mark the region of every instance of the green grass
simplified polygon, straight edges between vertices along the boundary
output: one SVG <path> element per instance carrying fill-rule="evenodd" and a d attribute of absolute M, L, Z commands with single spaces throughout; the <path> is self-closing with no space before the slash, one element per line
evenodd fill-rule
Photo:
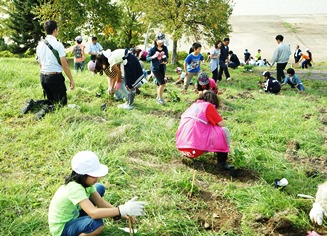
<path fill-rule="evenodd" d="M 325 126 L 321 121 L 321 109 L 327 106 L 327 81 L 304 78 L 305 93 L 300 93 L 287 86 L 283 87 L 280 95 L 275 96 L 259 92 L 256 81 L 262 80 L 260 75 L 264 69 L 253 68 L 253 72 L 245 72 L 242 68 L 231 70 L 232 80 L 219 82 L 219 88 L 225 91 L 220 97 L 223 105 L 219 111 L 226 121 L 232 136 L 231 163 L 234 157 L 234 149 L 238 149 L 244 159 L 244 173 L 237 179 L 231 179 L 227 173 L 218 173 L 214 168 L 215 161 L 212 154 L 208 153 L 194 161 L 183 158 L 175 148 L 175 135 L 181 114 L 197 98 L 190 87 L 189 94 L 180 94 L 181 88 L 169 82 L 165 95 L 166 101 L 170 94 L 176 94 L 181 98 L 181 102 L 169 102 L 164 106 L 157 105 L 154 98 L 156 89 L 152 82 L 141 88 L 142 94 L 136 96 L 134 111 L 126 111 L 116 108 L 119 103 L 104 95 L 99 98 L 94 95 L 107 85 L 106 76 L 92 75 L 88 71 L 74 75 L 76 89 L 68 92 L 69 103 L 78 105 L 81 109 L 70 109 L 66 107 L 48 115 L 41 121 L 33 120 L 33 114 L 19 115 L 20 109 L 28 98 L 42 99 L 42 92 L 39 80 L 39 68 L 33 59 L 0 58 L 0 129 L 1 133 L 0 166 L 0 235 L 48 235 L 47 210 L 52 196 L 70 170 L 70 161 L 73 155 L 82 150 L 91 150 L 97 153 L 103 163 L 109 166 L 109 174 L 99 180 L 107 186 L 106 199 L 116 206 L 136 196 L 148 202 L 146 209 L 147 215 L 138 219 L 138 235 L 231 235 L 263 235 L 264 226 L 270 227 L 269 222 L 255 223 L 255 216 L 261 215 L 270 219 L 282 212 L 287 212 L 284 217 L 298 230 L 312 230 L 308 215 L 313 200 L 297 199 L 296 193 L 315 195 L 317 185 L 325 180 L 326 175 L 320 174 L 314 178 L 307 177 L 306 171 L 314 166 L 307 166 L 309 158 L 326 158 L 326 141 L 324 135 Z M 127 222 L 107 219 L 103 235 L 126 235 L 117 228 L 128 227 Z M 297 155 L 306 162 L 291 162 L 286 157 L 287 143 L 296 140 L 300 145 Z M 274 179 L 283 177 L 289 179 L 289 184 L 283 191 L 273 188 Z M 191 188 L 193 168 L 197 169 L 193 196 L 187 196 Z M 168 66 L 167 75 L 176 79 L 173 66 Z M 105 113 L 99 109 L 102 103 L 107 103 L 108 108 Z M 326 69 L 326 63 L 316 63 L 315 68 Z M 205 230 L 203 226 L 204 221 L 212 225 L 211 229 Z M 220 217 L 216 220 L 211 217 L 216 211 Z M 203 65 L 203 69 L 208 72 L 208 66 Z M 317 166 L 318 170 L 323 170 L 322 166 Z"/>

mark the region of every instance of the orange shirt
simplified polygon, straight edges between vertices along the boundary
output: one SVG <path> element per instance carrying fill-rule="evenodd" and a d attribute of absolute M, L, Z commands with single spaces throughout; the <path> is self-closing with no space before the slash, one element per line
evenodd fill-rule
<path fill-rule="evenodd" d="M 306 60 L 310 60 L 310 57 L 308 55 L 304 54 L 302 54 L 301 57 Z"/>

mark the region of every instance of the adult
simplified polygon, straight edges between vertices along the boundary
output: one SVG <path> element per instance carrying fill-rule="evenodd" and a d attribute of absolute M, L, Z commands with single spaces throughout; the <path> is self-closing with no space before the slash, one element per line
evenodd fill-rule
<path fill-rule="evenodd" d="M 244 54 L 244 60 L 245 64 L 249 64 L 250 59 L 251 55 L 249 51 L 247 50 L 249 49 L 245 49 Z"/>
<path fill-rule="evenodd" d="M 92 39 L 92 41 L 90 45 L 89 46 L 89 53 L 91 56 L 91 60 L 94 61 L 96 60 L 97 55 L 101 53 L 103 51 L 103 47 L 97 42 L 97 37 L 93 36 Z"/>
<path fill-rule="evenodd" d="M 83 73 L 84 69 L 85 51 L 84 53 L 85 46 L 81 44 L 83 40 L 82 36 L 78 36 L 75 38 L 76 44 L 72 49 L 72 52 L 74 56 L 74 68 L 75 72 L 77 72 L 79 68 Z"/>
<path fill-rule="evenodd" d="M 212 73 L 212 78 L 213 78 L 216 83 L 218 79 L 218 72 L 219 62 L 220 50 L 222 46 L 222 44 L 221 40 L 219 40 L 215 42 L 214 48 L 210 53 L 210 69 Z"/>
<path fill-rule="evenodd" d="M 277 79 L 279 82 L 283 79 L 285 78 L 284 69 L 285 69 L 288 62 L 289 58 L 291 54 L 290 45 L 283 42 L 284 38 L 282 35 L 277 35 L 275 38 L 278 44 L 278 46 L 275 51 L 272 57 L 271 62 L 271 68 L 276 62 Z"/>
<path fill-rule="evenodd" d="M 311 61 L 312 63 L 312 54 L 308 48 L 306 49 L 305 50 L 306 54 L 303 53 L 301 56 L 301 59 L 297 62 L 300 63 L 302 62 L 301 66 L 303 70 L 305 67 L 307 70 L 308 66 L 310 67 L 312 66 Z"/>
<path fill-rule="evenodd" d="M 230 133 L 223 120 L 217 110 L 219 103 L 217 95 L 210 91 L 202 93 L 196 102 L 194 103 L 182 114 L 178 129 L 176 133 L 176 146 L 183 154 L 189 158 L 195 158 L 201 155 L 205 152 L 215 152 L 218 163 L 218 169 L 230 169 L 230 167 L 227 163 L 227 161 L 230 143 Z"/>
<path fill-rule="evenodd" d="M 295 63 L 298 63 L 301 57 L 302 53 L 301 49 L 300 49 L 299 45 L 296 45 L 296 47 L 294 53 L 294 57 Z"/>
<path fill-rule="evenodd" d="M 228 53 L 229 55 L 229 62 L 228 67 L 233 68 L 231 69 L 236 69 L 239 65 L 240 67 L 240 62 L 238 56 L 230 50 Z"/>
<path fill-rule="evenodd" d="M 33 109 L 38 105 L 43 105 L 41 110 L 35 114 L 35 118 L 39 119 L 43 118 L 45 114 L 55 109 L 54 105 L 57 104 L 63 106 L 67 105 L 67 95 L 66 90 L 65 79 L 62 73 L 62 69 L 68 77 L 70 81 L 70 89 L 73 90 L 75 85 L 70 69 L 67 62 L 65 51 L 63 44 L 57 41 L 57 37 L 59 32 L 57 24 L 55 20 L 50 20 L 44 23 L 44 28 L 47 35 L 44 40 L 40 41 L 36 49 L 37 56 L 40 67 L 40 79 L 44 94 L 48 100 L 41 100 L 35 101 L 31 99 L 24 107 L 21 112 L 24 114 Z M 52 49 L 51 51 L 50 46 Z"/>
<path fill-rule="evenodd" d="M 50 203 L 48 215 L 48 220 L 50 232 L 52 236 L 99 235 L 104 227 L 103 218 L 124 218 L 128 219 L 130 216 L 132 221 L 135 221 L 135 216 L 139 216 L 144 215 L 144 206 L 145 202 L 135 201 L 136 197 L 122 205 L 115 207 L 102 198 L 105 192 L 104 185 L 97 183 L 99 178 L 105 176 L 108 172 L 108 167 L 100 163 L 96 153 L 89 151 L 80 151 L 71 159 L 71 166 L 72 170 L 70 176 L 65 178 L 65 183 L 58 188 Z"/>
<path fill-rule="evenodd" d="M 228 56 L 229 48 L 228 46 L 230 42 L 230 39 L 228 38 L 224 38 L 222 47 L 221 48 L 221 53 L 219 59 L 219 65 L 218 80 L 221 81 L 222 79 L 222 74 L 224 73 L 227 81 L 231 79 L 230 76 L 228 69 L 229 58 Z"/>
<path fill-rule="evenodd" d="M 164 45 L 165 39 L 165 35 L 162 33 L 158 33 L 154 41 L 154 47 L 153 47 L 149 50 L 147 56 L 147 60 L 151 62 L 150 63 L 151 70 L 155 77 L 157 81 L 158 86 L 157 89 L 157 97 L 156 99 L 157 103 L 162 105 L 165 104 L 163 97 L 164 88 L 166 83 L 165 78 L 166 69 L 166 65 L 168 60 L 168 48 Z"/>

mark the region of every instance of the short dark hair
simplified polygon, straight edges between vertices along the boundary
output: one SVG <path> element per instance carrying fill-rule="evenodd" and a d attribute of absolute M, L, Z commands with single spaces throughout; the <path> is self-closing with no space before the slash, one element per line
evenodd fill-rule
<path fill-rule="evenodd" d="M 281 35 L 277 35 L 275 39 L 281 41 L 283 41 L 284 37 Z"/>
<path fill-rule="evenodd" d="M 229 43 L 230 39 L 231 38 L 226 37 L 226 39 L 225 37 L 223 41 L 226 42 L 228 41 Z"/>
<path fill-rule="evenodd" d="M 97 37 L 95 36 L 93 36 L 92 39 L 92 41 L 97 41 Z"/>
<path fill-rule="evenodd" d="M 53 34 L 53 31 L 58 28 L 57 26 L 57 22 L 53 20 L 48 20 L 50 21 L 46 21 L 44 24 L 44 28 L 46 32 L 47 35 L 49 35 Z"/>
<path fill-rule="evenodd" d="M 86 184 L 86 180 L 88 176 L 88 175 L 85 174 L 85 175 L 78 174 L 74 171 L 72 171 L 71 175 L 66 177 L 65 180 L 65 185 L 66 185 L 71 182 L 73 181 L 77 183 L 82 185 L 84 188 L 91 187 Z"/>
<path fill-rule="evenodd" d="M 193 46 L 194 51 L 195 50 L 203 46 L 199 43 L 194 43 Z"/>
<path fill-rule="evenodd" d="M 233 55 L 233 51 L 231 50 L 227 53 L 231 55 L 232 53 Z"/>
<path fill-rule="evenodd" d="M 294 69 L 292 68 L 288 68 L 287 70 L 287 74 L 289 74 L 293 76 L 295 73 Z"/>

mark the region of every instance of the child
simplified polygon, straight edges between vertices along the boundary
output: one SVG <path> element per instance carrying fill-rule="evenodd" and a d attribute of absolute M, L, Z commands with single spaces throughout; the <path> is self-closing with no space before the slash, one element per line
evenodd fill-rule
<path fill-rule="evenodd" d="M 202 93 L 206 90 L 208 90 L 216 94 L 218 93 L 218 88 L 216 83 L 213 78 L 208 78 L 208 77 L 207 73 L 203 72 L 201 72 L 198 76 L 197 89 L 197 93 L 198 91 L 200 95 Z"/>
<path fill-rule="evenodd" d="M 184 80 L 184 91 L 186 92 L 190 83 L 190 82 L 193 77 L 194 76 L 198 76 L 199 70 L 200 72 L 200 67 L 201 61 L 205 60 L 204 59 L 200 52 L 201 52 L 201 44 L 198 43 L 194 43 L 193 46 L 194 51 L 187 56 L 184 62 L 184 69 L 186 72 L 186 80 Z"/>
<path fill-rule="evenodd" d="M 288 84 L 293 88 L 296 88 L 301 91 L 304 91 L 304 87 L 300 79 L 295 73 L 294 69 L 290 68 L 286 70 L 288 71 L 287 72 L 288 76 L 283 80 L 281 85 Z"/>
<path fill-rule="evenodd" d="M 108 167 L 100 163 L 96 154 L 90 151 L 81 151 L 76 154 L 71 161 L 72 171 L 71 175 L 67 177 L 64 184 L 59 187 L 50 203 L 48 217 L 49 227 L 51 235 L 56 236 L 94 235 L 100 234 L 104 226 L 102 218 L 124 217 L 125 218 L 144 215 L 144 208 L 145 202 L 135 201 L 135 198 L 116 208 L 102 198 L 105 191 L 105 187 L 97 182 L 99 178 L 105 176 L 108 172 Z"/>
<path fill-rule="evenodd" d="M 184 84 L 185 74 L 185 72 L 183 72 L 182 68 L 178 67 L 175 69 L 175 71 L 178 75 L 178 78 L 176 82 L 174 83 L 177 84 Z"/>
<path fill-rule="evenodd" d="M 163 33 L 159 33 L 156 37 L 154 41 L 154 47 L 151 48 L 148 53 L 146 57 L 148 62 L 150 60 L 150 64 L 151 70 L 155 77 L 159 85 L 157 88 L 157 103 L 162 105 L 166 103 L 164 102 L 163 97 L 163 93 L 166 82 L 165 79 L 166 66 L 168 58 L 168 48 L 164 45 L 165 41 L 165 36 Z"/>
<path fill-rule="evenodd" d="M 271 77 L 271 76 L 270 72 L 266 71 L 264 71 L 262 75 L 266 80 L 266 81 L 263 86 L 266 93 L 267 92 L 268 92 L 272 94 L 277 94 L 279 93 L 281 88 L 279 83 L 275 78 Z"/>
<path fill-rule="evenodd" d="M 215 152 L 218 160 L 218 170 L 227 170 L 231 168 L 227 163 L 228 154 L 230 145 L 230 134 L 228 128 L 226 128 L 223 120 L 216 109 L 219 105 L 218 96 L 210 91 L 202 93 L 196 102 L 194 103 L 182 114 L 180 123 L 176 135 L 176 146 L 183 154 L 189 158 L 195 158 L 201 155 L 205 152 Z"/>
<path fill-rule="evenodd" d="M 72 51 L 74 55 L 74 68 L 75 72 L 79 71 L 77 70 L 80 69 L 82 73 L 84 70 L 84 66 L 85 54 L 84 52 L 85 46 L 81 44 L 83 39 L 82 36 L 78 36 L 75 38 L 76 44 L 73 48 Z"/>

